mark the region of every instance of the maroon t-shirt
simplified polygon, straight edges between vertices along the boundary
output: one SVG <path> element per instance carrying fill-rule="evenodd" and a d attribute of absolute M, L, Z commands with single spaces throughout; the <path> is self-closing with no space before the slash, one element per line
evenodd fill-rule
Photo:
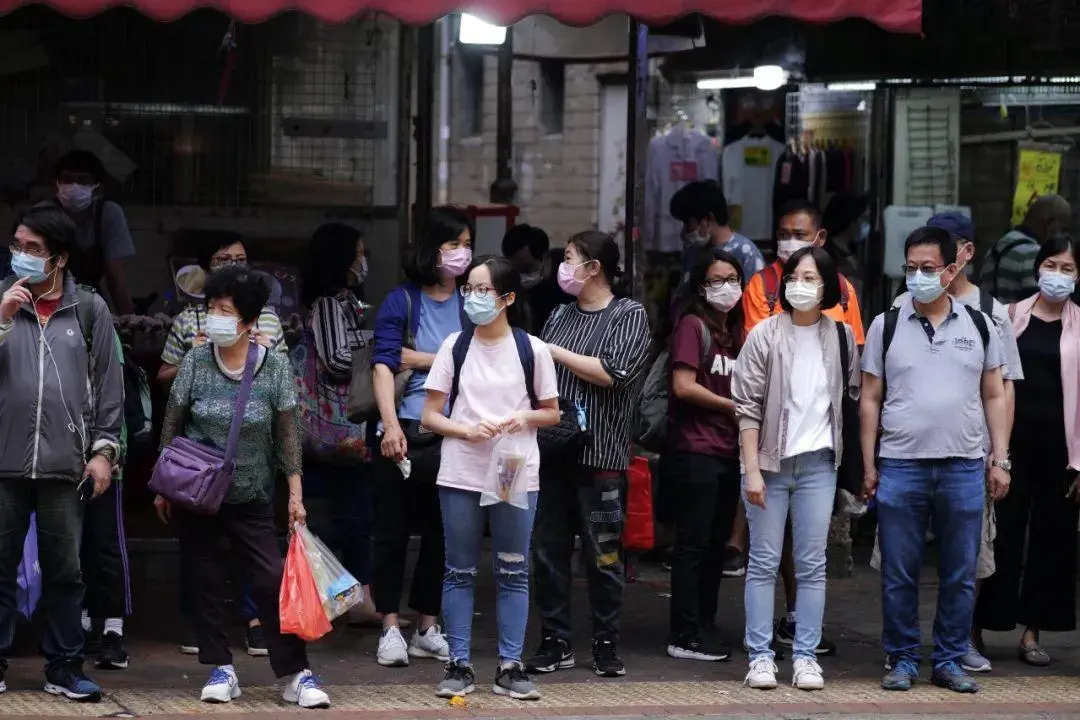
<path fill-rule="evenodd" d="M 680 400 L 671 392 L 669 403 L 669 441 L 674 450 L 684 452 L 729 458 L 738 458 L 738 426 L 733 414 L 709 409 Z M 710 347 L 703 359 L 701 336 L 704 322 L 692 313 L 679 320 L 670 342 L 670 358 L 673 370 L 680 365 L 697 371 L 696 382 L 718 396 L 731 398 L 731 376 L 735 362 L 735 353 L 730 344 L 721 345 L 710 334 Z"/>

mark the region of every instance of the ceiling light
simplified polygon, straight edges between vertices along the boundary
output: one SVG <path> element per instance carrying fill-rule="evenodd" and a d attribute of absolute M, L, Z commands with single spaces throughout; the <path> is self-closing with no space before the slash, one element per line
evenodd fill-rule
<path fill-rule="evenodd" d="M 777 90 L 786 84 L 788 79 L 788 73 L 781 67 L 777 65 L 763 65 L 755 67 L 753 75 L 754 86 L 759 89 L 765 91 Z"/>
<path fill-rule="evenodd" d="M 875 81 L 852 81 L 848 82 L 841 82 L 829 83 L 825 86 L 828 91 L 847 92 L 872 91 L 876 89 L 877 85 Z"/>
<path fill-rule="evenodd" d="M 708 78 L 697 81 L 697 88 L 701 90 L 715 90 L 730 89 L 751 88 L 756 87 L 754 78 L 749 76 L 742 77 Z"/>
<path fill-rule="evenodd" d="M 463 13 L 460 17 L 458 38 L 460 43 L 472 45 L 501 45 L 505 42 L 507 31 L 506 27 L 491 24 L 471 14 Z"/>

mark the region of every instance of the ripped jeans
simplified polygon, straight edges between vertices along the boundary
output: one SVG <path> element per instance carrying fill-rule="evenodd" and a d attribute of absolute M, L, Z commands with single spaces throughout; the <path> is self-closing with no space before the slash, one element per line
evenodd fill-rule
<path fill-rule="evenodd" d="M 538 492 L 529 492 L 529 509 L 525 510 L 503 503 L 485 507 L 479 505 L 480 493 L 445 487 L 439 487 L 445 542 L 445 570 L 442 595 L 442 613 L 452 662 L 471 663 L 471 640 L 477 572 L 482 550 L 486 520 L 490 527 L 492 558 L 497 585 L 497 614 L 499 663 L 521 662 L 529 609 L 529 568 L 530 546 Z"/>

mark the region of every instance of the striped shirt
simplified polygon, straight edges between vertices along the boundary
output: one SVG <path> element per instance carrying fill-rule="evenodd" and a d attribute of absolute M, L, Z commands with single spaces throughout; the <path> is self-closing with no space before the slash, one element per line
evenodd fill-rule
<path fill-rule="evenodd" d="M 192 348 L 195 338 L 204 331 L 206 320 L 206 309 L 199 305 L 190 305 L 174 318 L 172 328 L 166 340 L 161 357 L 163 363 L 179 366 L 187 352 Z M 271 339 L 271 347 L 282 352 L 288 352 L 283 337 L 283 332 L 280 320 L 271 308 L 265 307 L 256 321 L 255 330 Z"/>
<path fill-rule="evenodd" d="M 1005 234 L 986 255 L 982 269 L 980 287 L 988 292 L 1006 306 L 1027 298 L 1038 291 L 1038 282 L 1036 277 L 1034 264 L 1040 249 L 1038 241 L 1031 237 L 1030 232 L 1021 226 Z"/>
<path fill-rule="evenodd" d="M 368 344 L 371 334 L 363 331 L 363 319 L 359 311 L 357 299 L 350 293 L 331 297 L 325 296 L 316 300 L 310 314 L 310 325 L 317 355 L 322 364 L 331 375 L 341 379 L 351 376 L 353 350 L 364 347 Z"/>
<path fill-rule="evenodd" d="M 641 379 L 648 363 L 651 338 L 646 311 L 640 303 L 626 298 L 615 298 L 607 310 L 611 315 L 610 321 L 594 352 L 613 381 L 612 387 L 605 388 L 583 381 L 561 364 L 556 366 L 560 397 L 572 403 L 580 403 L 585 409 L 592 440 L 579 459 L 583 466 L 600 470 L 625 470 L 629 465 L 631 422 L 640 394 Z M 560 306 L 553 312 L 542 333 L 544 341 L 578 354 L 585 354 L 605 311 L 585 312 L 574 303 Z"/>

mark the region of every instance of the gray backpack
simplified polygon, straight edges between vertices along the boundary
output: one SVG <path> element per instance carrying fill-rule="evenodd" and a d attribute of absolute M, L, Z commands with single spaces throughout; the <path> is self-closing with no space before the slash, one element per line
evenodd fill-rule
<path fill-rule="evenodd" d="M 658 453 L 666 449 L 668 430 L 668 415 L 671 374 L 670 349 L 664 349 L 655 360 L 645 380 L 636 413 L 633 436 L 635 443 L 647 451 Z M 712 340 L 711 334 L 706 325 L 700 318 L 696 318 L 699 326 L 702 361 L 707 356 Z"/>

